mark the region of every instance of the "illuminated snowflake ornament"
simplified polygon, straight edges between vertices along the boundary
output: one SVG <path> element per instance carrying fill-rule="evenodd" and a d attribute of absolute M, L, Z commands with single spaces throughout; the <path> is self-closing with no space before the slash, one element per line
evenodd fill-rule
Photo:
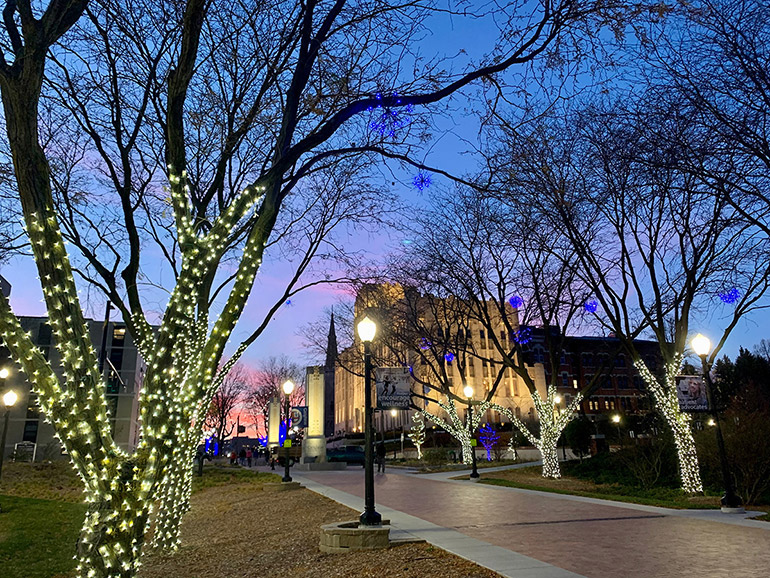
<path fill-rule="evenodd" d="M 423 337 L 420 342 L 420 349 L 424 351 L 429 349 L 432 347 L 432 343 L 427 339 Z"/>
<path fill-rule="evenodd" d="M 454 361 L 455 357 L 455 355 L 451 352 L 447 352 L 446 354 L 445 352 L 444 359 L 445 359 L 447 363 L 451 363 Z"/>
<path fill-rule="evenodd" d="M 722 302 L 726 304 L 733 304 L 737 302 L 740 297 L 740 293 L 737 288 L 734 287 L 725 293 L 719 293 L 719 297 Z"/>
<path fill-rule="evenodd" d="M 512 333 L 512 340 L 516 343 L 520 345 L 524 345 L 530 342 L 532 338 L 532 333 L 530 327 L 525 326 L 520 328 Z"/>
<path fill-rule="evenodd" d="M 368 107 L 367 111 L 371 113 L 372 119 L 369 124 L 369 128 L 383 137 L 395 139 L 401 129 L 411 124 L 412 120 L 411 115 L 413 108 L 411 104 L 402 107 L 394 108 L 382 105 L 382 93 L 377 93 L 374 98 L 379 101 L 377 105 Z M 397 105 L 401 105 L 401 100 L 397 98 L 397 92 L 392 95 L 396 100 Z"/>
<path fill-rule="evenodd" d="M 523 307 L 524 303 L 522 298 L 518 295 L 514 295 L 508 301 L 511 306 L 515 309 L 519 309 Z"/>
<path fill-rule="evenodd" d="M 586 301 L 584 304 L 584 309 L 589 313 L 595 313 L 598 309 L 598 302 L 594 299 L 593 299 Z"/>
<path fill-rule="evenodd" d="M 413 179 L 413 185 L 418 191 L 422 192 L 426 189 L 430 187 L 432 180 L 430 174 L 420 171 Z"/>

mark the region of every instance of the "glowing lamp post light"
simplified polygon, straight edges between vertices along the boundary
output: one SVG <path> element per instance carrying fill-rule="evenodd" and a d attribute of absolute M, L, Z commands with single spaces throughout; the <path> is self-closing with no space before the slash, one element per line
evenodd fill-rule
<path fill-rule="evenodd" d="M 372 423 L 373 414 L 372 403 L 372 391 L 371 374 L 372 370 L 371 355 L 371 342 L 374 338 L 377 330 L 376 323 L 366 315 L 357 325 L 357 333 L 364 345 L 364 357 L 365 417 L 364 421 L 365 439 L 365 508 L 359 519 L 361 525 L 370 526 L 381 524 L 382 517 L 375 509 L 374 489 L 373 448 Z"/>
<path fill-rule="evenodd" d="M 0 475 L 1 477 L 5 450 L 6 439 L 10 413 L 11 409 L 17 401 L 18 397 L 15 391 L 9 389 L 3 396 L 3 403 L 5 407 L 4 426 L 3 424 L 2 438 L 0 442 Z M 9 374 L 7 369 L 3 368 L 0 372 L 0 378 L 4 382 L 8 375 Z"/>
<path fill-rule="evenodd" d="M 477 469 L 477 465 L 475 448 L 473 444 L 471 415 L 472 407 L 472 398 L 474 393 L 473 386 L 467 385 L 463 387 L 463 392 L 467 399 L 468 407 L 466 418 L 466 422 L 471 438 L 472 471 L 470 475 L 470 481 L 477 481 L 480 477 Z"/>
<path fill-rule="evenodd" d="M 709 426 L 713 422 L 715 429 L 725 492 L 721 500 L 722 510 L 726 512 L 743 512 L 742 502 L 739 496 L 735 493 L 729 469 L 726 452 L 717 409 L 714 399 L 713 390 L 713 385 L 710 378 L 708 355 L 711 349 L 711 344 L 708 338 L 699 333 L 692 339 L 691 344 L 694 351 L 702 360 L 702 368 L 709 406 L 711 410 L 712 417 L 709 421 Z"/>
<path fill-rule="evenodd" d="M 621 424 L 621 417 L 620 415 L 616 413 L 611 416 L 611 420 L 617 427 L 619 443 L 620 443 L 621 447 L 623 446 L 623 440 L 622 436 L 620 422 Z"/>
<path fill-rule="evenodd" d="M 284 476 L 282 479 L 283 482 L 291 482 L 292 480 L 290 473 L 290 448 L 291 442 L 289 436 L 290 402 L 290 396 L 294 389 L 295 385 L 291 380 L 288 380 L 281 386 L 284 393 L 284 413 L 286 421 L 286 436 L 284 440 L 284 448 L 285 470 Z"/>

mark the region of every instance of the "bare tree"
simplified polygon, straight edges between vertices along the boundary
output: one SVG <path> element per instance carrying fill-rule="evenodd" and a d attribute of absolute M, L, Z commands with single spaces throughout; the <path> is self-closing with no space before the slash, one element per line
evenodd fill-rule
<path fill-rule="evenodd" d="M 241 363 L 234 365 L 223 380 L 221 386 L 214 395 L 208 411 L 204 419 L 204 429 L 215 431 L 217 439 L 221 445 L 233 433 L 234 425 L 232 417 L 235 410 L 245 401 L 248 389 L 248 369 Z"/>
<path fill-rule="evenodd" d="M 680 156 L 693 154 L 694 149 L 667 146 L 686 137 L 690 126 L 686 117 L 661 115 L 659 109 L 641 117 L 624 110 L 587 109 L 560 119 L 552 118 L 531 132 L 510 135 L 506 150 L 517 150 L 513 163 L 507 164 L 505 177 L 524 201 L 537 208 L 549 228 L 562 232 L 575 257 L 569 262 L 592 293 L 594 319 L 618 338 L 642 376 L 660 412 L 674 433 L 684 491 L 702 492 L 690 415 L 679 411 L 675 389 L 675 377 L 681 370 L 687 350 L 691 325 L 715 309 L 723 318 L 724 330 L 710 356 L 712 361 L 741 317 L 756 308 L 768 285 L 767 244 L 754 226 L 734 210 L 717 188 L 681 169 Z M 658 344 L 664 367 L 651 367 L 635 344 L 636 337 L 649 333 Z M 677 139 L 659 139 L 665 131 L 677 131 Z"/>
<path fill-rule="evenodd" d="M 259 365 L 249 376 L 247 389 L 244 395 L 245 406 L 259 435 L 261 423 L 265 436 L 267 436 L 267 426 L 269 415 L 269 404 L 274 399 L 280 399 L 282 395 L 281 385 L 288 380 L 293 381 L 296 386 L 290 397 L 290 406 L 302 405 L 305 399 L 304 372 L 301 367 L 285 356 L 279 357 L 270 357 Z M 287 418 L 282 415 L 281 420 L 285 422 Z M 283 404 L 279 410 L 283 413 Z"/>
<path fill-rule="evenodd" d="M 418 287 L 432 294 L 452 294 L 465 311 L 464 325 L 466 333 L 481 331 L 481 340 L 468 338 L 465 344 L 453 344 L 453 350 L 469 351 L 482 361 L 482 367 L 498 367 L 488 401 L 503 378 L 520 380 L 526 387 L 538 417 L 537 430 L 523 422 L 514 408 L 493 403 L 489 406 L 505 415 L 542 452 L 544 477 L 560 478 L 557 443 L 561 433 L 580 407 L 581 400 L 601 382 L 602 373 L 615 352 L 611 350 L 602 359 L 604 365 L 563 409 L 555 402 L 568 331 L 579 331 L 588 326 L 583 305 L 591 292 L 569 264 L 573 257 L 570 248 L 523 203 L 516 202 L 514 191 L 496 195 L 462 188 L 436 198 L 433 211 L 426 212 L 415 222 L 415 242 L 398 261 L 397 268 Z M 542 342 L 536 360 L 532 355 L 533 339 Z M 538 373 L 543 379 L 538 387 Z"/>

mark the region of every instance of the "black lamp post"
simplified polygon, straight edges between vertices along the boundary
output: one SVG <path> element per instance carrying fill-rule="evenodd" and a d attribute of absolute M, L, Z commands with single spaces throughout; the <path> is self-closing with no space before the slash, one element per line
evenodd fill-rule
<path fill-rule="evenodd" d="M 380 525 L 382 519 L 380 514 L 375 510 L 374 487 L 373 438 L 373 419 L 371 374 L 372 369 L 370 345 L 376 333 L 376 323 L 367 316 L 357 324 L 358 335 L 364 344 L 364 356 L 365 418 L 364 422 L 365 438 L 365 511 L 359 516 L 360 524 L 367 526 Z"/>
<path fill-rule="evenodd" d="M 0 441 L 0 476 L 2 473 L 2 469 L 4 458 L 6 439 L 10 413 L 11 409 L 16 402 L 18 397 L 14 390 L 8 390 L 3 396 L 3 403 L 5 407 L 4 421 L 2 434 L 2 438 Z M 0 385 L 4 385 L 6 379 L 8 375 L 8 370 L 4 368 L 0 370 Z"/>
<path fill-rule="evenodd" d="M 290 404 L 290 396 L 294 389 L 294 384 L 291 380 L 287 380 L 282 387 L 284 394 L 284 412 L 286 423 L 286 435 L 284 441 L 284 448 L 285 470 L 284 477 L 282 478 L 282 482 L 291 482 L 292 480 L 290 473 L 290 449 L 289 428 Z"/>
<path fill-rule="evenodd" d="M 466 424 L 468 428 L 471 439 L 472 469 L 470 476 L 470 481 L 477 481 L 480 477 L 480 476 L 477 470 L 477 465 L 475 447 L 472 443 L 473 439 L 471 420 L 471 415 L 472 407 L 471 402 L 474 391 L 470 385 L 466 385 L 463 390 L 468 402 L 468 405 L 466 417 Z"/>
<path fill-rule="evenodd" d="M 708 401 L 714 423 L 725 492 L 721 500 L 723 510 L 729 510 L 743 511 L 741 498 L 735 493 L 730 472 L 721 427 L 713 393 L 713 385 L 711 381 L 709 372 L 708 355 L 710 348 L 710 340 L 699 333 L 692 341 L 692 347 L 696 354 L 700 356 L 702 363 L 702 368 Z"/>

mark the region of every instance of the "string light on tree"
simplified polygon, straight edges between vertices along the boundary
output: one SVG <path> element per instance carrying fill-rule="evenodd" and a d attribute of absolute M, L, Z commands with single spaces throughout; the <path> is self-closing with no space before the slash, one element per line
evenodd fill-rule
<path fill-rule="evenodd" d="M 500 439 L 500 435 L 487 423 L 479 429 L 480 434 L 479 438 L 486 451 L 486 457 L 487 461 L 491 461 L 491 451 Z"/>

